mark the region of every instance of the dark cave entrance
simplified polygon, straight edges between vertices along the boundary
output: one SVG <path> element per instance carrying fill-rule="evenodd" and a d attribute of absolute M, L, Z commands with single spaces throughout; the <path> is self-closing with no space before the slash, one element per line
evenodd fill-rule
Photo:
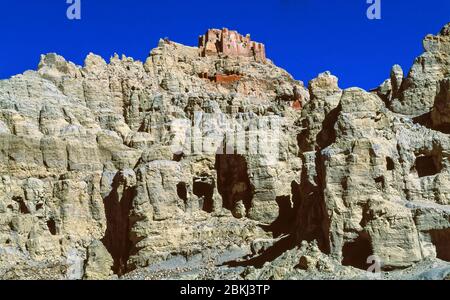
<path fill-rule="evenodd" d="M 237 202 L 242 201 L 247 211 L 250 209 L 253 196 L 253 187 L 250 182 L 248 174 L 248 169 L 246 159 L 242 155 L 232 154 L 216 154 L 216 167 L 218 182 L 218 191 L 222 197 L 223 201 L 223 207 L 231 211 L 235 210 L 234 209 Z"/>
<path fill-rule="evenodd" d="M 417 171 L 419 177 L 433 176 L 441 172 L 442 168 L 441 162 L 439 161 L 437 157 L 433 156 L 427 156 L 423 155 L 416 158 L 415 167 Z"/>
<path fill-rule="evenodd" d="M 384 190 L 386 185 L 384 176 L 379 176 L 381 177 L 378 177 L 374 179 L 376 187 L 380 190 Z"/>
<path fill-rule="evenodd" d="M 57 234 L 56 223 L 54 220 L 55 219 L 49 219 L 46 223 L 50 233 L 52 234 L 50 235 L 55 235 Z"/>
<path fill-rule="evenodd" d="M 342 250 L 343 259 L 342 264 L 345 266 L 352 266 L 363 270 L 367 270 L 370 265 L 367 261 L 368 258 L 373 255 L 372 245 L 371 244 L 369 235 L 366 233 L 361 233 L 354 241 L 346 242 Z"/>
<path fill-rule="evenodd" d="M 437 256 L 437 258 L 450 262 L 450 227 L 449 229 L 435 230 L 434 230 L 430 232 L 432 240 L 432 242 L 436 248 Z"/>
<path fill-rule="evenodd" d="M 386 162 L 387 170 L 390 171 L 394 170 L 395 169 L 395 165 L 393 160 L 391 159 L 393 158 L 387 157 L 386 158 Z"/>
<path fill-rule="evenodd" d="M 173 154 L 173 161 L 180 162 L 184 157 L 184 153 L 177 153 Z"/>
<path fill-rule="evenodd" d="M 187 199 L 187 187 L 185 182 L 179 182 L 177 185 L 177 194 L 179 198 L 183 200 L 186 205 Z"/>
<path fill-rule="evenodd" d="M 204 182 L 205 181 L 200 181 L 194 179 L 193 188 L 193 192 L 199 199 L 199 207 L 206 212 L 210 213 L 213 212 L 214 208 L 213 198 L 214 190 L 214 183 Z"/>

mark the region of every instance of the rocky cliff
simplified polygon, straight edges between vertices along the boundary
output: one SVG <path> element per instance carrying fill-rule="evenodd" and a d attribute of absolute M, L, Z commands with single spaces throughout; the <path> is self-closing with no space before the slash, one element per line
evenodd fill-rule
<path fill-rule="evenodd" d="M 425 37 L 423 55 L 417 58 L 406 77 L 399 66 L 394 66 L 389 78 L 379 88 L 368 92 L 358 88 L 340 89 L 337 78 L 327 71 L 311 81 L 307 87 L 265 58 L 264 46 L 227 30 L 211 30 L 200 39 L 199 47 L 189 47 L 162 39 L 144 63 L 115 55 L 108 63 L 95 54 L 88 55 L 82 68 L 55 54 L 43 55 L 37 69 L 0 82 L 0 279 L 167 279 L 289 279 L 312 278 L 367 278 L 367 267 L 377 261 L 385 278 L 446 278 L 450 272 L 450 183 L 450 23 L 438 35 Z"/>

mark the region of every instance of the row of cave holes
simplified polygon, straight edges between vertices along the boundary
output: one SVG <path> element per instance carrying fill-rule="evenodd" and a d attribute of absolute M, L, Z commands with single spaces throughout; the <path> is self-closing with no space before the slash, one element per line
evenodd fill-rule
<path fill-rule="evenodd" d="M 214 201 L 213 199 L 215 187 L 222 198 L 222 206 L 229 210 L 233 210 L 236 201 L 242 201 L 247 211 L 250 207 L 253 194 L 252 186 L 249 179 L 246 159 L 242 155 L 234 154 L 217 154 L 215 161 L 215 169 L 217 173 L 217 184 L 214 180 L 202 178 L 195 178 L 193 184 L 193 193 L 199 200 L 200 208 L 209 213 L 213 212 L 214 206 Z M 186 204 L 188 200 L 187 184 L 184 182 L 177 183 L 177 193 L 179 198 Z M 236 190 L 233 188 L 240 186 Z"/>
<path fill-rule="evenodd" d="M 125 189 L 121 196 L 117 191 L 120 183 L 117 177 L 113 181 L 113 188 L 109 195 L 104 199 L 105 208 L 105 212 L 107 219 L 107 229 L 104 238 L 101 240 L 114 260 L 113 272 L 121 276 L 130 270 L 133 266 L 128 266 L 128 260 L 133 251 L 139 251 L 139 249 L 133 247 L 129 238 L 130 221 L 129 216 L 132 201 L 136 194 L 135 188 Z M 249 187 L 247 169 L 247 165 L 244 157 L 240 155 L 218 155 L 216 157 L 216 168 L 218 175 L 217 190 L 224 200 L 224 207 L 228 208 L 226 204 L 234 201 L 230 199 L 227 185 L 233 186 L 236 182 L 245 181 Z M 198 197 L 201 208 L 205 211 L 211 213 L 214 207 L 213 198 L 216 183 L 212 180 L 206 180 L 203 178 L 196 178 L 193 183 L 193 194 Z M 178 197 L 183 200 L 186 205 L 188 201 L 188 185 L 184 182 L 179 182 L 176 186 Z M 179 161 L 184 157 L 183 153 L 174 155 L 173 160 Z M 232 178 L 231 182 L 227 181 L 228 178 Z M 240 172 L 235 171 L 240 170 Z"/>
<path fill-rule="evenodd" d="M 31 213 L 26 204 L 24 200 L 20 197 L 13 197 L 13 201 L 17 202 L 19 205 L 19 210 L 21 214 L 29 214 Z M 52 235 L 56 235 L 57 233 L 56 223 L 54 219 L 50 218 L 46 223 L 49 231 Z M 36 205 L 36 211 L 42 209 L 44 204 L 40 203 Z M 11 205 L 6 206 L 8 209 L 12 210 L 15 208 Z"/>
<path fill-rule="evenodd" d="M 345 243 L 342 251 L 343 259 L 342 264 L 345 266 L 352 266 L 366 271 L 370 266 L 372 262 L 367 262 L 368 258 L 374 254 L 371 243 L 370 236 L 363 231 L 355 240 Z M 432 242 L 436 249 L 437 258 L 450 262 L 450 229 L 444 229 L 440 230 L 434 230 L 430 232 Z"/>
<path fill-rule="evenodd" d="M 439 157 L 431 155 L 420 155 L 416 157 L 415 164 L 413 168 L 417 171 L 417 173 L 420 178 L 430 176 L 436 175 L 442 171 L 442 163 Z M 395 169 L 395 165 L 393 160 L 389 157 L 386 157 L 387 171 L 391 171 Z"/>
<path fill-rule="evenodd" d="M 342 250 L 343 256 L 342 264 L 348 266 L 352 266 L 366 271 L 370 265 L 366 260 L 373 255 L 373 252 L 369 235 L 366 233 L 361 233 L 355 240 L 345 243 Z M 429 156 L 423 155 L 416 158 L 415 167 L 419 177 L 431 176 L 439 173 L 442 169 L 440 161 L 434 156 Z M 433 243 L 436 247 L 437 257 L 443 260 L 450 261 L 450 229 L 448 230 L 439 230 L 431 232 Z M 193 182 L 193 193 L 201 199 L 204 199 L 202 209 L 207 212 L 212 212 L 213 206 L 213 200 L 214 184 L 202 182 Z M 177 186 L 177 193 L 180 198 L 187 202 L 187 188 L 186 183 L 180 182 Z M 394 161 L 390 157 L 386 157 L 386 166 L 388 171 L 393 171 L 395 167 Z M 384 188 L 384 178 L 381 177 L 374 180 Z"/>
<path fill-rule="evenodd" d="M 360 234 L 358 238 L 351 242 L 347 242 L 343 248 L 343 265 L 350 265 L 361 269 L 366 270 L 369 265 L 367 263 L 367 258 L 373 254 L 370 239 L 367 234 Z M 209 213 L 213 211 L 213 205 L 214 183 L 210 183 L 194 181 L 193 186 L 193 193 L 204 202 L 201 205 L 203 210 Z M 450 261 L 450 230 L 438 230 L 431 233 L 434 245 L 436 245 L 437 257 L 444 260 Z M 442 168 L 440 162 L 437 162 L 436 158 L 432 156 L 419 156 L 416 160 L 415 166 L 419 176 L 420 177 L 430 176 L 439 173 Z M 181 182 L 177 184 L 177 195 L 186 203 L 187 201 L 187 186 L 185 182 Z M 19 209 L 21 213 L 26 214 L 31 213 L 22 198 L 18 197 L 13 199 L 19 203 Z M 47 220 L 47 227 L 52 235 L 57 235 L 56 223 L 54 219 Z M 388 171 L 394 170 L 395 166 L 393 160 L 387 156 L 386 161 Z"/>

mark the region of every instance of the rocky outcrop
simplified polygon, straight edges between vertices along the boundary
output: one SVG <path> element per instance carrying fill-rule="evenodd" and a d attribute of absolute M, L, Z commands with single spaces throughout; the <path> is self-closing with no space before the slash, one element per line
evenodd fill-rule
<path fill-rule="evenodd" d="M 403 79 L 401 70 L 398 66 L 394 67 L 391 77 L 392 89 L 392 97 L 390 106 L 394 112 L 410 115 L 421 115 L 429 112 L 433 106 L 437 96 L 439 95 L 441 82 L 450 75 L 450 58 L 449 54 L 450 44 L 450 26 L 447 24 L 438 35 L 427 35 L 423 42 L 425 52 L 416 59 L 407 77 Z"/>
<path fill-rule="evenodd" d="M 450 226 L 449 165 L 450 141 L 446 128 L 448 124 L 449 28 L 448 24 L 438 36 L 428 36 L 425 41 L 425 53 L 417 59 L 406 79 L 400 66 L 394 66 L 389 79 L 372 93 L 356 88 L 341 90 L 336 77 L 329 72 L 322 73 L 306 87 L 265 58 L 264 48 L 232 31 L 210 30 L 201 40 L 199 48 L 185 46 L 163 39 L 143 63 L 117 54 L 107 62 L 97 55 L 88 55 L 83 66 L 78 66 L 55 54 L 42 55 L 37 71 L 29 71 L 0 82 L 0 278 L 113 279 L 117 278 L 236 279 L 365 278 L 371 261 L 380 261 L 387 277 L 404 276 L 398 269 L 410 267 L 417 272 L 427 263 L 442 266 L 449 260 Z"/>

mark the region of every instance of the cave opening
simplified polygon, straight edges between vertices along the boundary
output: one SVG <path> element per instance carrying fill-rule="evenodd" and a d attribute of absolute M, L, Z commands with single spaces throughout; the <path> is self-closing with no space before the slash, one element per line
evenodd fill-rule
<path fill-rule="evenodd" d="M 215 167 L 217 172 L 218 184 L 218 191 L 223 200 L 223 207 L 231 211 L 233 211 L 237 203 L 242 201 L 247 211 L 251 208 L 251 204 L 253 196 L 254 190 L 249 178 L 246 159 L 242 155 L 234 154 L 216 154 L 216 163 Z"/>
<path fill-rule="evenodd" d="M 423 177 L 432 176 L 437 174 L 441 172 L 442 167 L 440 162 L 438 162 L 436 157 L 432 156 L 427 156 L 423 155 L 416 158 L 415 167 L 417 171 L 419 177 Z"/>
<path fill-rule="evenodd" d="M 19 203 L 20 208 L 20 212 L 23 214 L 30 214 L 30 212 L 28 208 L 23 200 L 22 199 Z"/>
<path fill-rule="evenodd" d="M 179 162 L 185 157 L 184 153 L 180 152 L 181 153 L 177 153 L 173 154 L 173 161 L 178 162 Z"/>
<path fill-rule="evenodd" d="M 179 198 L 183 200 L 186 205 L 187 199 L 187 187 L 185 182 L 179 182 L 177 185 L 177 194 Z"/>
<path fill-rule="evenodd" d="M 384 190 L 385 188 L 385 180 L 384 176 L 380 176 L 374 179 L 375 181 L 376 187 L 381 190 Z"/>
<path fill-rule="evenodd" d="M 199 199 L 199 205 L 204 211 L 209 213 L 213 212 L 214 206 L 213 199 L 214 189 L 214 185 L 215 184 L 206 182 L 194 180 L 193 187 L 193 192 Z"/>
<path fill-rule="evenodd" d="M 54 219 L 49 219 L 47 222 L 47 226 L 51 235 L 56 235 L 57 233 L 56 227 L 56 223 L 55 223 Z"/>
<path fill-rule="evenodd" d="M 25 214 L 30 214 L 30 211 L 27 206 L 23 198 L 21 197 L 13 197 L 13 201 L 17 202 L 19 205 L 19 209 L 20 213 Z"/>
<path fill-rule="evenodd" d="M 352 266 L 363 270 L 367 270 L 370 265 L 367 261 L 369 257 L 373 255 L 372 247 L 369 235 L 366 233 L 361 233 L 355 240 L 351 241 L 345 243 L 342 252 L 343 258 L 342 265 L 347 266 Z"/>
<path fill-rule="evenodd" d="M 393 160 L 391 159 L 393 158 L 387 157 L 386 158 L 386 162 L 387 170 L 390 171 L 394 170 L 395 169 L 395 165 Z"/>
<path fill-rule="evenodd" d="M 434 230 L 430 232 L 433 245 L 436 247 L 437 258 L 450 262 L 450 228 L 446 228 L 448 229 Z"/>

